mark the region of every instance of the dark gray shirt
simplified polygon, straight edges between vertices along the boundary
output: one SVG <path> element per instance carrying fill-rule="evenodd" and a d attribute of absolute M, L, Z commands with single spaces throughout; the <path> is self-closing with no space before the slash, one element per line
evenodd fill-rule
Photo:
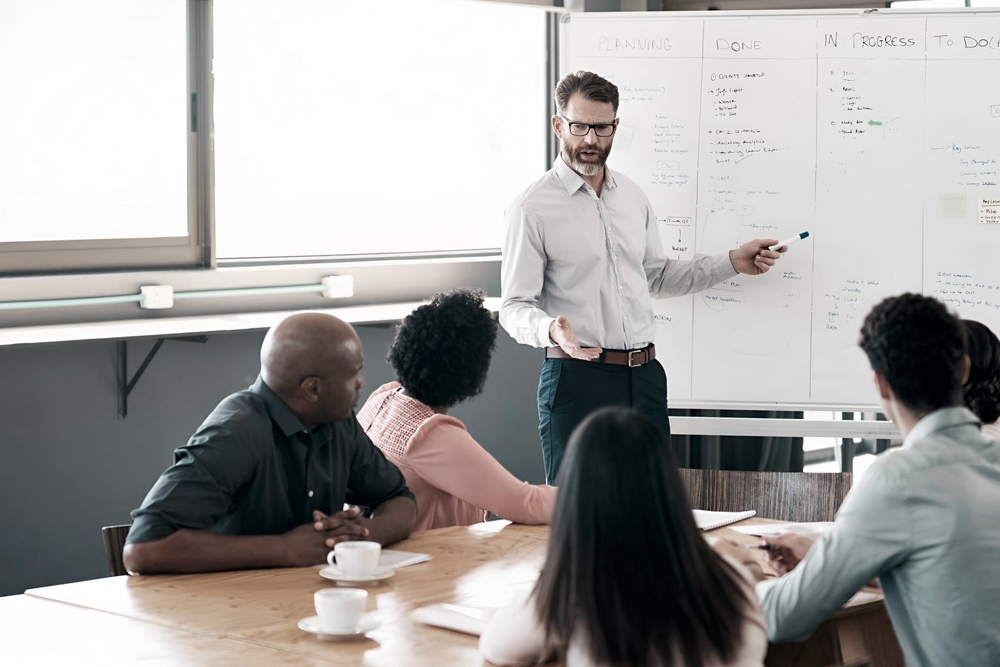
<path fill-rule="evenodd" d="M 134 521 L 127 537 L 127 543 L 161 540 L 181 528 L 204 530 L 226 535 L 260 535 L 281 534 L 311 521 L 314 509 L 330 514 L 341 510 L 344 503 L 374 507 L 398 494 L 413 498 L 400 471 L 373 445 L 353 416 L 348 420 L 320 425 L 310 432 L 260 377 L 249 389 L 233 394 L 222 401 L 185 445 L 174 451 L 174 463 L 162 474 L 132 516 Z"/>

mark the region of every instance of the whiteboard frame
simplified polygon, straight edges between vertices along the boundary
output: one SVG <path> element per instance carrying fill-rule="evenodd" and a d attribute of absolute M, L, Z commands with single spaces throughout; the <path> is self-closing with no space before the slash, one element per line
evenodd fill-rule
<path fill-rule="evenodd" d="M 899 431 L 891 421 L 862 420 L 858 421 L 842 420 L 768 419 L 670 416 L 671 435 L 748 436 L 810 437 L 897 439 L 902 437 Z"/>
<path fill-rule="evenodd" d="M 675 433 L 693 435 L 779 435 L 824 436 L 835 434 L 839 437 L 899 437 L 899 432 L 890 422 L 824 421 L 683 417 L 671 417 L 671 424 L 678 424 Z M 761 20 L 779 18 L 870 17 L 876 20 L 909 17 L 955 17 L 1000 16 L 1000 7 L 906 8 L 810 8 L 806 7 L 763 10 L 691 11 L 656 12 L 656 18 L 666 20 L 708 20 L 717 21 L 738 19 Z M 881 407 L 875 404 L 853 403 L 801 403 L 712 401 L 693 399 L 670 399 L 668 389 L 668 403 L 671 408 L 725 410 L 881 412 Z M 573 20 L 619 22 L 636 21 L 649 12 L 566 12 L 561 15 L 560 24 L 570 24 Z M 566 41 L 560 25 L 556 55 L 556 76 L 566 71 Z M 818 424 L 815 428 L 806 424 Z"/>

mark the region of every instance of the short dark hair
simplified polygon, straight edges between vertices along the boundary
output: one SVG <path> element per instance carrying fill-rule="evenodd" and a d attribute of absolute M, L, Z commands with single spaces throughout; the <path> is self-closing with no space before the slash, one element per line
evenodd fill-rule
<path fill-rule="evenodd" d="M 594 73 L 581 70 L 566 75 L 556 86 L 554 97 L 557 114 L 563 115 L 571 97 L 575 93 L 579 93 L 589 100 L 599 102 L 607 102 L 612 104 L 615 114 L 617 114 L 619 103 L 619 94 L 617 86 L 606 79 Z"/>
<path fill-rule="evenodd" d="M 1000 342 L 995 334 L 987 327 L 978 321 L 970 320 L 962 320 L 967 334 L 967 352 L 970 358 L 970 375 L 963 388 L 964 402 L 979 418 L 984 423 L 990 424 L 1000 419 Z"/>
<path fill-rule="evenodd" d="M 497 324 L 492 315 L 484 306 L 484 293 L 479 290 L 457 289 L 450 292 L 437 294 L 430 303 L 418 307 L 400 323 L 386 359 L 393 368 L 400 383 L 414 398 L 434 408 L 446 408 L 480 393 L 485 382 L 497 334 Z"/>
<path fill-rule="evenodd" d="M 563 660 L 573 635 L 583 643 L 595 664 L 615 666 L 702 664 L 714 656 L 727 663 L 735 656 L 741 641 L 745 612 L 750 603 L 738 573 L 709 547 L 697 528 L 671 450 L 669 436 L 656 424 L 635 410 L 615 407 L 594 411 L 573 431 L 557 481 L 559 491 L 553 516 L 548 554 L 534 592 L 536 610 L 546 632 L 547 644 L 554 646 Z"/>
<path fill-rule="evenodd" d="M 933 298 L 919 294 L 908 293 L 888 298 L 876 305 L 866 317 L 861 329 L 860 345 L 866 354 L 873 370 L 885 377 L 898 399 L 910 409 L 925 412 L 962 404 L 963 360 L 966 348 L 966 332 L 959 319 L 948 311 L 945 305 Z"/>

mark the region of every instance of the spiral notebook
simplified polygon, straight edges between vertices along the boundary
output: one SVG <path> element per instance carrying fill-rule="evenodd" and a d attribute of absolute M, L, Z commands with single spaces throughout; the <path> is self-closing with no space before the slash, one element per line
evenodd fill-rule
<path fill-rule="evenodd" d="M 723 527 L 754 516 L 756 515 L 755 510 L 750 510 L 738 512 L 729 512 L 700 510 L 694 509 L 693 512 L 696 523 L 699 529 L 703 531 L 708 531 Z"/>

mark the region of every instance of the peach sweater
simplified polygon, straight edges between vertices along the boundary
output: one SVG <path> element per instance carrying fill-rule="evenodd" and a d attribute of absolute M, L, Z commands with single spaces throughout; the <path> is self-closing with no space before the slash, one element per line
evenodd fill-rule
<path fill-rule="evenodd" d="M 402 472 L 409 488 L 415 495 L 418 508 L 417 530 L 473 524 L 484 520 L 487 511 L 517 523 L 546 524 L 550 521 L 556 495 L 556 487 L 544 485 L 532 485 L 517 479 L 472 438 L 461 421 L 448 415 L 438 414 L 421 402 L 401 393 L 402 386 L 396 381 L 379 387 L 367 401 L 356 417 L 373 442 Z"/>

